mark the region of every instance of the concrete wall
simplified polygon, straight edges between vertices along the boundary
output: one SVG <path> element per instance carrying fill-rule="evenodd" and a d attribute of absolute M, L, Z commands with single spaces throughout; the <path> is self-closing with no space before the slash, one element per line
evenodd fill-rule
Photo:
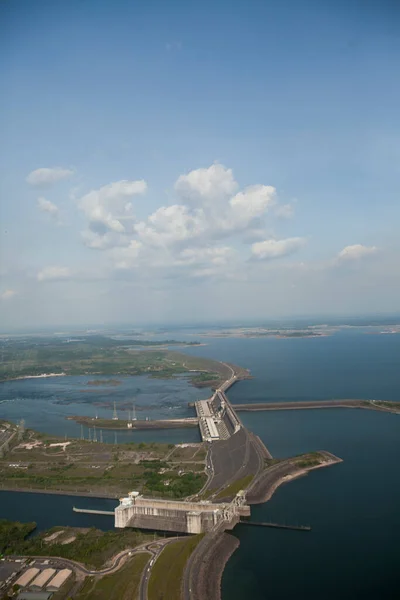
<path fill-rule="evenodd" d="M 231 521 L 233 526 L 237 521 L 244 508 L 236 506 L 223 504 L 207 504 L 188 502 L 153 500 L 138 497 L 130 505 L 122 504 L 115 509 L 115 528 L 134 527 L 146 529 L 193 533 L 207 532 L 211 530 L 222 521 Z"/>

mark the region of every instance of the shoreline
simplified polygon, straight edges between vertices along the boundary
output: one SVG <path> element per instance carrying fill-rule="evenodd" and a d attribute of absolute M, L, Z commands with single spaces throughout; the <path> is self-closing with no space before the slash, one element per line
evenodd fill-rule
<path fill-rule="evenodd" d="M 325 468 L 343 462 L 342 459 L 326 451 L 322 451 L 326 459 L 316 465 L 304 466 L 299 466 L 296 461 L 290 458 L 264 470 L 252 483 L 247 492 L 248 496 L 247 501 L 249 505 L 260 504 L 268 502 L 276 491 L 280 486 L 293 480 L 307 475 L 311 471 L 321 468 Z"/>
<path fill-rule="evenodd" d="M 109 494 L 104 494 L 92 492 L 85 492 L 62 490 L 54 490 L 34 488 L 24 488 L 22 487 L 14 488 L 7 486 L 4 487 L 0 486 L 0 492 L 13 492 L 22 493 L 45 494 L 65 496 L 72 496 L 92 498 L 107 499 L 119 500 L 118 496 Z"/>

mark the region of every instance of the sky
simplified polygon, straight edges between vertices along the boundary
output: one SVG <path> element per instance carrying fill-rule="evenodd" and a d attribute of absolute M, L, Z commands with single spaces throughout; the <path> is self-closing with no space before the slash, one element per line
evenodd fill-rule
<path fill-rule="evenodd" d="M 138 0 L 3 0 L 0 4 L 0 197 L 0 328 L 127 323 L 189 323 L 258 320 L 306 315 L 383 314 L 398 311 L 400 296 L 400 120 L 400 6 L 395 0 L 240 0 L 186 1 Z"/>

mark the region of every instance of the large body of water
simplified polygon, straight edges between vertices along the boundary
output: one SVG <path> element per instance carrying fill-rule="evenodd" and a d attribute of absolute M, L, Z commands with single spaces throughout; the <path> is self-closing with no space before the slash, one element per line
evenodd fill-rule
<path fill-rule="evenodd" d="M 252 508 L 252 519 L 312 525 L 310 533 L 239 526 L 233 532 L 240 540 L 240 546 L 229 561 L 223 577 L 223 600 L 255 600 L 303 598 L 309 600 L 338 598 L 391 600 L 399 597 L 400 471 L 400 417 L 388 413 L 348 409 L 326 409 L 322 410 L 257 413 L 241 413 L 245 424 L 262 438 L 274 456 L 281 457 L 324 448 L 343 458 L 344 462 L 331 468 L 321 469 L 281 487 L 269 502 Z M 188 348 L 187 352 L 231 362 L 250 368 L 254 379 L 237 384 L 228 393 L 233 402 L 343 398 L 360 398 L 400 400 L 400 335 L 368 335 L 352 331 L 337 334 L 331 337 L 302 339 L 207 339 L 208 346 Z M 0 496 L 0 515 L 7 518 L 34 519 L 42 526 L 77 524 L 71 505 L 94 505 L 93 499 L 9 493 L 3 492 Z M 14 419 L 23 417 L 33 426 L 36 402 L 45 420 L 49 407 L 55 411 L 77 409 L 72 404 L 46 402 L 42 395 L 55 380 L 25 380 L 23 392 L 14 401 L 0 404 L 0 417 Z M 202 394 L 188 386 L 176 403 L 171 386 L 177 382 L 151 380 L 160 385 L 160 393 L 170 393 L 169 406 L 181 405 L 182 416 L 188 401 Z M 108 526 L 108 518 L 79 515 L 81 525 Z M 147 439 L 173 441 L 177 432 L 145 432 Z M 153 407 L 153 413 L 165 416 L 173 409 L 161 405 L 160 396 L 151 401 L 152 405 L 159 403 L 161 412 Z M 82 381 L 72 391 L 84 415 L 86 400 L 80 402 Z M 12 382 L 0 386 L 3 390 L 22 383 Z M 141 378 L 130 378 L 129 386 L 143 388 L 134 381 Z M 12 415 L 6 412 L 13 405 L 20 408 Z M 112 395 L 122 393 L 123 389 L 113 388 Z M 96 505 L 108 506 L 109 501 L 98 501 Z M 32 410 L 32 422 L 27 414 L 28 405 Z"/>
<path fill-rule="evenodd" d="M 196 388 L 192 386 L 188 377 L 184 376 L 163 380 L 146 376 L 128 377 L 118 376 L 119 385 L 111 386 L 106 384 L 93 386 L 87 383 L 94 379 L 107 382 L 110 377 L 88 376 L 62 376 L 58 377 L 25 379 L 0 383 L 0 417 L 16 422 L 23 418 L 27 427 L 60 436 L 80 437 L 81 433 L 80 425 L 66 418 L 73 415 L 81 415 L 112 419 L 114 402 L 119 416 L 128 419 L 128 411 L 133 411 L 133 404 L 138 419 L 158 419 L 179 418 L 194 416 L 193 409 L 188 408 L 188 403 L 197 399 L 209 397 L 212 391 L 208 388 Z M 157 431 L 157 441 L 164 441 L 168 443 L 193 442 L 202 441 L 197 428 L 192 429 L 164 430 Z M 118 443 L 151 441 L 154 435 L 151 431 L 118 431 L 117 438 Z M 105 442 L 115 442 L 115 432 L 103 430 L 103 438 Z M 85 427 L 84 435 L 88 435 Z"/>

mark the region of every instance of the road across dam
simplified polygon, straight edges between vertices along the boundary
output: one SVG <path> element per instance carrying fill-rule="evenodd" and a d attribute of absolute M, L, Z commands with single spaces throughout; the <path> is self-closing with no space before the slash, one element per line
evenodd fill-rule
<path fill-rule="evenodd" d="M 250 515 L 250 509 L 246 502 L 245 491 L 238 489 L 230 490 L 230 486 L 236 482 L 250 482 L 264 469 L 264 458 L 272 458 L 261 441 L 245 428 L 225 394 L 226 390 L 238 380 L 233 366 L 227 365 L 231 371 L 231 377 L 220 386 L 209 400 L 195 403 L 203 439 L 209 444 L 207 455 L 207 465 L 208 481 L 199 495 L 189 501 L 179 501 L 145 498 L 136 492 L 131 492 L 127 497 L 120 499 L 120 504 L 115 510 L 115 528 L 134 527 L 146 529 L 193 533 L 209 532 L 218 526 L 229 530 L 239 521 L 240 517 Z M 224 503 L 218 502 L 218 497 L 226 501 Z"/>

